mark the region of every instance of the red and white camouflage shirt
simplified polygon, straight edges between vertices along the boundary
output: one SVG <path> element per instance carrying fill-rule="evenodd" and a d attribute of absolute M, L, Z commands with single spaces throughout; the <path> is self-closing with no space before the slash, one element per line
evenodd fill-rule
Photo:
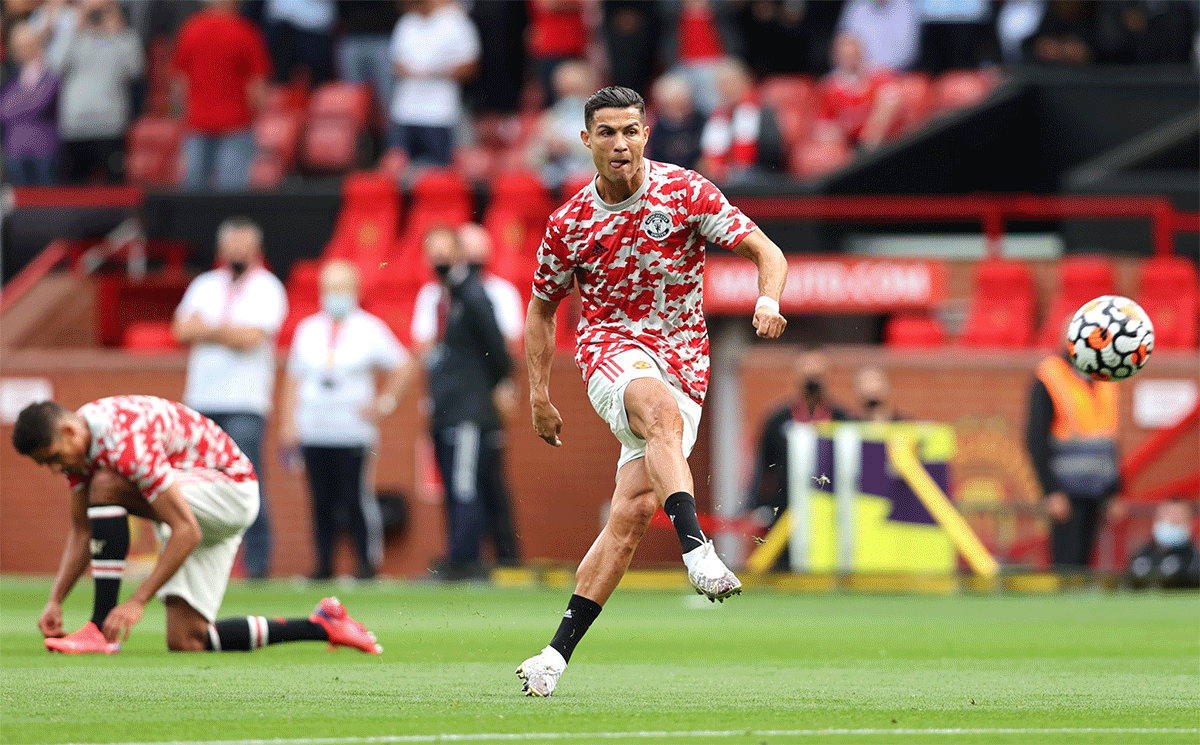
<path fill-rule="evenodd" d="M 89 472 L 86 476 L 68 475 L 72 488 L 78 488 L 87 482 L 95 471 L 104 468 L 117 472 L 134 484 L 148 500 L 152 501 L 173 483 L 175 471 L 208 471 L 236 482 L 255 481 L 257 477 L 250 461 L 229 436 L 213 421 L 180 403 L 152 396 L 125 395 L 98 399 L 76 410 L 88 423 L 92 439 L 86 458 Z"/>
<path fill-rule="evenodd" d="M 694 171 L 646 159 L 646 175 L 640 188 L 628 199 L 612 206 L 601 201 L 593 182 L 551 215 L 538 255 L 539 265 L 533 280 L 533 294 L 551 303 L 569 296 L 573 282 L 579 285 L 582 305 L 576 340 L 576 361 L 587 380 L 612 354 L 639 347 L 661 361 L 680 389 L 701 404 L 707 391 L 709 368 L 707 331 L 702 306 L 705 239 L 730 250 L 756 229 L 756 225 L 729 203 L 717 187 Z"/>

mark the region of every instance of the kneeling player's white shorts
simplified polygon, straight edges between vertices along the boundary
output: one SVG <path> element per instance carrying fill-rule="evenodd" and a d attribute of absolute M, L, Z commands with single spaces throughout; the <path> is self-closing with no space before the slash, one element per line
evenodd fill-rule
<path fill-rule="evenodd" d="M 639 378 L 654 378 L 664 383 L 671 392 L 677 403 L 683 420 L 683 452 L 685 457 L 689 455 L 695 443 L 702 410 L 702 406 L 672 384 L 671 379 L 653 356 L 641 349 L 631 349 L 617 353 L 600 364 L 588 381 L 588 395 L 594 409 L 608 425 L 623 447 L 616 468 L 645 455 L 646 442 L 631 430 L 624 402 L 625 389 L 630 382 Z"/>
<path fill-rule="evenodd" d="M 201 541 L 176 572 L 155 594 L 163 600 L 170 596 L 178 596 L 204 616 L 210 623 L 215 622 L 244 532 L 255 519 L 260 505 L 258 481 L 235 482 L 220 472 L 206 470 L 176 471 L 175 481 L 196 518 L 201 532 Z M 164 523 L 155 523 L 160 545 L 164 544 L 171 534 L 170 527 Z"/>

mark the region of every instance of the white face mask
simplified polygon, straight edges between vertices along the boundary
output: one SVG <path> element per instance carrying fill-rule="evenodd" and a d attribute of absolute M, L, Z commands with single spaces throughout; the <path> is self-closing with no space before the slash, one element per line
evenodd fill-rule
<path fill-rule="evenodd" d="M 321 305 L 323 310 L 330 315 L 336 318 L 342 318 L 349 314 L 357 305 L 357 299 L 353 293 L 335 292 L 330 293 L 326 293 L 321 296 Z"/>
<path fill-rule="evenodd" d="M 1190 526 L 1177 524 L 1160 519 L 1153 524 L 1153 534 L 1155 542 L 1162 548 L 1167 549 L 1176 548 L 1185 544 L 1190 538 Z"/>

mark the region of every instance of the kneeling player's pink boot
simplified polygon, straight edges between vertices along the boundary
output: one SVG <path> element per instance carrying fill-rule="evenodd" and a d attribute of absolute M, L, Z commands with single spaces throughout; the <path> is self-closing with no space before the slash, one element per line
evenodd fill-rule
<path fill-rule="evenodd" d="M 331 647 L 344 646 L 355 648 L 370 654 L 382 654 L 383 648 L 376 641 L 376 637 L 361 624 L 349 616 L 345 608 L 336 597 L 328 597 L 320 601 L 309 620 L 323 626 L 328 634 Z"/>
<path fill-rule="evenodd" d="M 101 631 L 93 622 L 89 622 L 79 630 L 65 637 L 55 638 L 46 638 L 44 642 L 46 647 L 49 651 L 70 654 L 113 654 L 119 652 L 120 644 L 116 642 L 108 642 Z"/>

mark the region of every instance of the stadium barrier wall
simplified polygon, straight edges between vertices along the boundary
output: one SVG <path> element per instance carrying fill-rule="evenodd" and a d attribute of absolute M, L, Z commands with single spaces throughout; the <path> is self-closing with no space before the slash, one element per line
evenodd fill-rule
<path fill-rule="evenodd" d="M 954 425 L 958 444 L 950 468 L 949 492 L 985 543 L 1002 551 L 1044 534 L 1044 522 L 1033 507 L 1040 494 L 1023 445 L 1026 402 L 1033 369 L 1044 354 L 1035 351 L 883 350 L 877 347 L 831 347 L 828 386 L 832 397 L 852 405 L 852 375 L 865 364 L 881 364 L 891 377 L 895 403 L 909 417 Z M 509 425 L 507 467 L 522 550 L 529 561 L 573 567 L 593 540 L 612 489 L 619 446 L 592 409 L 570 355 L 559 354 L 553 369 L 555 403 L 564 416 L 563 448 L 551 449 L 533 435 L 524 411 Z M 7 351 L 0 360 L 0 409 L 11 418 L 30 382 L 48 382 L 56 398 L 69 407 L 116 393 L 144 393 L 178 399 L 184 385 L 185 355 L 139 357 L 103 350 Z M 411 514 L 406 534 L 389 540 L 383 572 L 399 576 L 424 577 L 429 562 L 444 552 L 443 515 L 418 409 L 419 391 L 412 391 L 383 425 L 376 470 L 379 487 L 407 493 Z M 16 454 L 10 444 L 11 424 L 3 425 L 0 436 L 0 573 L 53 573 L 68 525 L 67 491 L 61 479 Z M 711 415 L 703 421 L 691 462 L 702 512 L 729 511 L 728 499 L 741 503 L 745 493 L 716 494 L 708 478 L 716 458 L 730 458 L 746 484 L 761 423 L 774 408 L 793 395 L 791 367 L 796 347 L 753 347 L 737 361 L 732 390 L 741 391 L 741 448 L 714 453 Z M 1195 390 L 1200 384 L 1195 352 L 1167 352 L 1157 351 L 1145 370 L 1121 388 L 1121 446 L 1126 453 L 1170 422 L 1172 401 L 1154 381 L 1179 381 Z M 308 493 L 301 477 L 287 473 L 278 460 L 273 426 L 267 438 L 265 483 L 275 527 L 275 574 L 285 576 L 309 572 L 312 559 Z M 1194 471 L 1200 440 L 1194 427 L 1142 471 L 1128 489 L 1137 492 Z M 635 557 L 636 566 L 676 565 L 679 550 L 673 532 L 652 528 Z M 1144 520 L 1127 531 L 1131 545 L 1144 541 L 1149 531 Z M 1158 414 L 1157 426 L 1143 426 L 1135 414 L 1135 399 L 1143 414 Z M 342 547 L 338 568 L 350 572 L 353 566 L 347 545 Z M 738 536 L 749 552 L 755 543 L 749 534 Z M 1035 565 L 1038 556 L 1017 556 Z M 1115 553 L 1107 561 L 1124 563 Z"/>

